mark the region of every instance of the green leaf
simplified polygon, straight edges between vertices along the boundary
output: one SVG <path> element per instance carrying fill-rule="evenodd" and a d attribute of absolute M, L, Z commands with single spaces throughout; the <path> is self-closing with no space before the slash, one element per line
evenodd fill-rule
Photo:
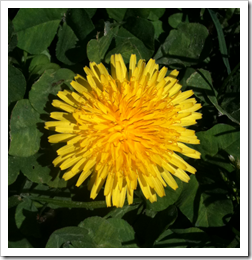
<path fill-rule="evenodd" d="M 235 12 L 236 8 L 227 8 L 226 11 L 226 18 L 227 20 L 231 19 Z"/>
<path fill-rule="evenodd" d="M 173 15 L 169 16 L 168 21 L 169 25 L 173 28 L 177 28 L 183 21 L 183 19 L 185 15 L 182 13 L 174 13 L 176 14 L 171 14 Z"/>
<path fill-rule="evenodd" d="M 119 22 L 123 20 L 126 12 L 127 10 L 127 8 L 106 8 L 106 10 L 108 14 L 109 17 Z"/>
<path fill-rule="evenodd" d="M 77 37 L 80 41 L 82 41 L 86 40 L 86 38 L 95 28 L 93 23 L 91 19 L 84 8 L 74 8 L 72 9 L 68 9 L 66 17 L 66 21 L 69 26 L 70 26 Z"/>
<path fill-rule="evenodd" d="M 235 82 L 235 83 L 239 85 L 239 89 L 240 87 L 240 82 L 236 82 L 238 81 L 237 78 L 240 78 L 240 62 L 239 62 L 232 71 L 226 78 L 222 84 L 221 89 L 222 90 L 226 91 L 226 90 L 229 86 L 229 85 L 233 83 L 234 80 Z"/>
<path fill-rule="evenodd" d="M 90 18 L 92 18 L 95 14 L 97 10 L 97 8 L 84 8 L 85 12 L 87 13 Z"/>
<path fill-rule="evenodd" d="M 102 58 L 101 59 L 100 50 L 100 44 L 98 40 L 93 39 L 89 41 L 87 47 L 87 56 L 89 60 L 89 61 L 94 62 L 96 62 L 98 64 L 100 63 Z"/>
<path fill-rule="evenodd" d="M 178 26 L 177 30 L 171 30 L 169 35 L 164 42 L 160 47 L 154 57 L 158 63 L 170 66 L 173 68 L 178 68 L 190 66 L 196 64 L 205 58 L 209 53 L 211 49 L 207 40 L 208 35 L 208 31 L 206 27 L 200 24 L 194 23 L 183 23 Z"/>
<path fill-rule="evenodd" d="M 218 103 L 218 101 L 216 97 L 217 96 L 217 92 L 214 88 L 213 89 L 211 76 L 209 72 L 205 70 L 201 69 L 199 69 L 190 76 L 186 81 L 188 86 L 193 87 L 195 91 L 195 95 L 199 98 L 204 101 L 206 101 L 206 100 L 202 91 L 203 90 L 206 95 L 211 102 L 220 113 L 226 115 L 229 119 L 235 123 L 240 124 L 234 117 L 223 109 Z"/>
<path fill-rule="evenodd" d="M 30 64 L 29 67 L 29 72 L 31 73 L 34 68 L 39 65 L 44 65 L 50 63 L 49 57 L 44 54 L 38 54 L 40 55 L 35 55 L 33 59 L 32 59 Z"/>
<path fill-rule="evenodd" d="M 210 100 L 212 100 L 216 99 L 217 91 L 213 88 L 212 84 L 212 80 L 210 72 L 202 69 L 198 69 L 200 70 L 195 71 L 187 78 L 186 83 L 188 87 L 194 90 L 195 96 L 205 102 L 209 102 L 208 101 L 205 97 L 207 95 Z"/>
<path fill-rule="evenodd" d="M 154 247 L 171 248 L 175 248 L 196 247 L 203 247 L 208 243 L 210 239 L 206 233 L 200 229 L 195 227 L 190 227 L 192 228 L 180 229 L 169 229 L 164 232 L 163 233 L 155 242 Z"/>
<path fill-rule="evenodd" d="M 172 188 L 167 185 L 167 187 L 165 187 L 165 196 L 161 198 L 158 195 L 157 197 L 157 201 L 152 203 L 148 200 L 146 200 L 147 206 L 147 208 L 157 212 L 160 211 L 161 211 L 167 208 L 175 203 L 179 197 L 183 189 L 183 182 L 179 179 L 175 177 L 178 187 L 176 190 L 173 190 Z"/>
<path fill-rule="evenodd" d="M 9 156 L 8 157 L 8 185 L 9 185 L 13 184 L 16 180 L 18 176 L 20 171 L 20 167 L 17 159 L 15 158 L 17 157 Z"/>
<path fill-rule="evenodd" d="M 42 184 L 44 183 L 48 185 L 50 187 L 59 188 L 66 187 L 67 182 L 63 179 L 59 177 L 60 170 L 59 168 L 55 168 L 52 164 L 53 159 L 57 156 L 49 150 L 47 150 L 42 153 L 40 152 L 32 156 L 20 159 L 19 158 L 19 163 L 22 173 L 30 180 L 34 183 Z"/>
<path fill-rule="evenodd" d="M 29 68 L 30 77 L 29 80 L 30 82 L 34 82 L 37 78 L 39 76 L 45 72 L 45 70 L 49 70 L 49 69 L 53 70 L 57 70 L 61 68 L 60 67 L 59 65 L 54 63 L 50 63 L 50 55 L 49 57 L 46 53 L 44 54 L 35 55 L 33 59 L 31 61 Z"/>
<path fill-rule="evenodd" d="M 202 230 L 198 228 L 194 227 L 190 227 L 192 228 L 182 229 L 172 229 L 173 233 L 175 233 L 179 235 L 188 242 L 196 243 L 200 244 L 205 241 L 205 242 L 209 241 L 210 237 Z"/>
<path fill-rule="evenodd" d="M 17 36 L 16 34 L 11 20 L 8 17 L 8 52 L 10 52 L 16 47 L 17 43 Z"/>
<path fill-rule="evenodd" d="M 60 69 L 60 66 L 58 64 L 54 63 L 48 63 L 46 64 L 41 64 L 37 65 L 31 73 L 30 76 L 33 76 L 29 79 L 33 82 L 34 82 L 36 78 L 42 75 L 46 70 L 55 71 Z M 34 77 L 34 81 L 33 79 L 32 77 Z"/>
<path fill-rule="evenodd" d="M 40 237 L 40 232 L 38 224 L 36 221 L 37 209 L 33 204 L 33 203 L 30 199 L 26 198 L 24 198 L 22 202 L 17 206 L 15 216 L 16 225 L 17 227 L 23 234 L 28 235 L 35 237 Z"/>
<path fill-rule="evenodd" d="M 23 239 L 16 241 L 8 241 L 8 248 L 33 248 L 33 247 L 30 243 L 26 238 L 23 238 Z"/>
<path fill-rule="evenodd" d="M 151 8 L 150 11 L 148 18 L 150 20 L 156 21 L 160 19 L 164 14 L 165 12 L 165 8 Z"/>
<path fill-rule="evenodd" d="M 10 145 L 9 154 L 15 156 L 26 157 L 30 156 L 34 154 L 39 150 L 40 144 L 40 140 L 42 133 L 37 129 L 37 124 L 41 122 L 39 115 L 32 107 L 29 100 L 24 99 L 17 102 L 12 112 L 10 123 L 10 137 L 11 141 Z"/>
<path fill-rule="evenodd" d="M 240 248 L 240 242 L 238 238 L 236 236 L 231 242 L 228 246 L 227 244 L 227 248 Z"/>
<path fill-rule="evenodd" d="M 155 241 L 154 246 L 156 248 L 186 248 L 188 244 L 185 240 L 180 238 L 175 235 L 174 234 L 171 229 L 169 229 L 162 233 L 162 236 L 161 236 Z"/>
<path fill-rule="evenodd" d="M 22 198 L 18 195 L 14 195 L 8 198 L 8 209 L 9 209 L 16 206 L 22 202 Z"/>
<path fill-rule="evenodd" d="M 107 220 L 117 231 L 119 239 L 120 238 L 122 245 L 123 248 L 136 248 L 138 247 L 135 240 L 135 234 L 134 230 L 125 220 L 117 218 L 111 218 Z"/>
<path fill-rule="evenodd" d="M 89 235 L 91 238 L 96 248 L 110 248 L 121 247 L 121 238 L 120 238 L 116 227 L 109 222 L 109 221 L 104 219 L 100 217 L 91 217 L 84 220 L 84 221 L 79 224 L 79 226 L 88 230 Z M 85 244 L 84 242 L 83 247 Z"/>
<path fill-rule="evenodd" d="M 30 196 L 29 198 L 32 200 L 40 202 L 44 202 L 58 206 L 65 208 L 84 208 L 92 210 L 95 209 L 101 208 L 105 208 L 107 207 L 105 201 L 97 201 L 85 202 L 73 201 L 69 201 L 68 198 L 64 198 L 62 197 L 61 199 L 57 198 L 50 198 L 42 197 Z"/>
<path fill-rule="evenodd" d="M 119 218 L 119 219 L 123 218 L 124 215 L 138 208 L 139 206 L 139 204 L 135 205 L 126 205 L 122 207 L 124 208 L 114 208 L 104 217 L 107 218 L 111 217 L 114 218 Z"/>
<path fill-rule="evenodd" d="M 214 11 L 210 9 L 208 9 L 210 15 L 213 21 L 217 31 L 219 44 L 220 48 L 221 56 L 222 54 L 223 61 L 227 69 L 228 74 L 232 73 L 231 72 L 230 66 L 229 63 L 228 55 L 225 38 L 222 28 L 222 27 Z"/>
<path fill-rule="evenodd" d="M 48 57 L 48 58 L 51 62 L 51 54 L 50 54 L 48 49 L 46 49 L 40 53 Z"/>
<path fill-rule="evenodd" d="M 9 64 L 8 67 L 8 106 L 13 102 L 17 101 L 23 98 L 25 93 L 26 87 L 26 81 L 24 76 L 20 70 Z"/>
<path fill-rule="evenodd" d="M 156 20 L 158 21 L 152 21 L 152 25 L 154 26 L 154 37 L 157 41 L 159 37 L 164 31 L 162 25 L 163 25 L 162 21 Z"/>
<path fill-rule="evenodd" d="M 130 62 L 129 61 L 131 54 L 136 54 L 138 60 L 141 59 L 149 60 L 151 57 L 153 53 L 153 51 L 147 48 L 143 43 L 143 42 L 136 37 L 128 31 L 122 27 L 121 26 L 118 33 L 115 37 L 116 47 L 107 53 L 105 60 L 106 63 L 109 63 L 111 55 L 120 53 L 122 56 L 126 64 Z"/>
<path fill-rule="evenodd" d="M 88 59 L 92 62 L 100 63 L 104 58 L 105 55 L 112 41 L 112 40 L 117 33 L 118 31 L 118 27 L 115 28 L 111 29 L 110 29 L 107 34 L 96 40 L 93 39 L 89 41 L 88 45 L 87 46 L 87 53 Z"/>
<path fill-rule="evenodd" d="M 8 43 L 10 41 L 12 34 L 14 31 L 13 25 L 11 20 L 12 19 L 8 18 Z"/>
<path fill-rule="evenodd" d="M 62 247 L 64 243 L 68 242 L 69 243 L 76 240 L 77 241 L 87 240 L 86 239 L 86 237 L 89 238 L 88 230 L 84 228 L 76 227 L 67 227 L 56 230 L 52 233 L 45 247 L 46 248 L 58 248 Z"/>
<path fill-rule="evenodd" d="M 207 94 L 210 95 L 214 95 L 218 92 L 217 91 L 213 89 L 212 82 L 212 80 L 210 72 L 203 69 L 200 69 L 191 74 L 191 75 L 187 80 L 186 82 L 189 87 L 192 87 L 196 89 L 202 90 L 206 90 L 208 91 Z"/>
<path fill-rule="evenodd" d="M 223 150 L 234 157 L 239 159 L 240 157 L 240 131 L 238 130 L 234 127 L 229 125 L 223 124 L 217 124 L 210 129 L 206 131 L 197 132 L 197 136 L 200 141 L 200 145 L 197 146 L 197 150 L 202 153 L 201 154 L 202 158 L 204 159 L 208 156 L 214 157 L 220 150 Z"/>
<path fill-rule="evenodd" d="M 57 59 L 65 64 L 70 65 L 72 65 L 82 60 L 85 56 L 85 52 L 81 51 L 79 46 L 78 48 L 77 45 L 78 39 L 76 36 L 74 32 L 71 28 L 71 27 L 64 23 L 62 27 L 61 26 L 58 32 L 58 40 L 56 48 L 56 55 Z"/>
<path fill-rule="evenodd" d="M 222 84 L 222 90 L 223 94 L 218 96 L 218 98 L 220 105 L 223 109 L 225 111 L 230 115 L 236 120 L 239 122 L 240 120 L 240 64 L 238 64 L 232 71 Z"/>
<path fill-rule="evenodd" d="M 51 104 L 54 95 L 56 99 L 57 92 L 63 89 L 62 88 L 65 84 L 68 88 L 70 87 L 70 83 L 75 75 L 71 70 L 65 69 L 60 69 L 56 71 L 51 70 L 47 70 L 32 86 L 31 90 L 29 93 L 29 99 L 34 109 L 40 113 L 46 113 L 50 112 Z"/>
<path fill-rule="evenodd" d="M 125 29 L 129 31 L 129 32 L 140 40 L 142 41 L 142 42 L 148 49 L 153 50 L 154 48 L 154 27 L 151 22 L 143 18 L 131 17 L 129 17 L 124 25 L 123 25 Z"/>
<path fill-rule="evenodd" d="M 193 72 L 194 74 L 195 70 L 196 69 L 189 67 L 186 68 L 179 72 L 178 78 L 179 82 L 179 84 L 183 85 L 182 86 L 182 91 L 184 91 L 188 88 L 192 89 L 191 86 L 188 86 L 187 81 L 187 80 L 192 74 Z M 194 95 L 196 91 L 197 90 L 194 90 Z M 199 92 L 199 94 L 197 93 L 199 96 L 200 94 Z"/>
<path fill-rule="evenodd" d="M 124 19 L 125 20 L 131 17 L 131 18 L 136 17 L 138 17 L 146 19 L 148 18 L 152 9 L 153 8 L 128 8 L 125 14 Z"/>
<path fill-rule="evenodd" d="M 38 205 L 45 205 L 50 208 L 53 209 L 62 208 L 65 206 L 70 208 L 68 204 L 67 205 L 67 206 L 63 203 L 71 202 L 71 194 L 69 190 L 65 188 L 67 186 L 65 185 L 61 187 L 59 186 L 61 185 L 54 185 L 54 188 L 47 186 L 49 185 L 43 184 L 37 184 L 37 185 L 30 181 L 33 185 L 30 187 L 24 187 L 21 192 L 23 197 L 26 197 L 32 200 L 34 204 L 38 208 L 37 204 Z M 51 201 L 60 201 L 59 206 L 55 203 L 51 203 Z M 60 189 L 58 188 L 64 188 L 64 190 Z"/>
<path fill-rule="evenodd" d="M 39 54 L 48 47 L 51 43 L 56 33 L 59 24 L 66 9 L 56 8 L 38 8 L 40 9 L 32 8 L 21 8 L 13 20 L 13 24 L 18 38 L 18 47 L 32 54 Z"/>
<path fill-rule="evenodd" d="M 233 212 L 233 208 L 232 201 L 223 198 L 223 195 L 218 201 L 215 197 L 212 202 L 211 195 L 204 193 L 197 180 L 195 176 L 196 175 L 192 175 L 190 180 L 188 184 L 184 186 L 184 188 L 179 199 L 178 206 L 182 213 L 197 227 L 219 227 L 224 225 L 228 218 Z"/>

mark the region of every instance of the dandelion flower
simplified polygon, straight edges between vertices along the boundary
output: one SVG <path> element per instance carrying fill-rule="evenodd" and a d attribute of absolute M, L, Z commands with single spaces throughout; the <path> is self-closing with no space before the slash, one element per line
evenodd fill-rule
<path fill-rule="evenodd" d="M 194 132 L 184 127 L 196 124 L 196 120 L 202 117 L 201 113 L 194 112 L 201 108 L 194 98 L 190 98 L 193 94 L 192 90 L 181 92 L 181 86 L 176 78 L 178 74 L 178 70 L 174 70 L 166 77 L 167 67 L 159 69 L 159 65 L 151 58 L 147 64 L 142 59 L 137 62 L 136 55 L 131 55 L 128 72 L 121 54 L 111 55 L 111 76 L 102 63 L 90 62 L 90 68 L 85 67 L 86 79 L 79 75 L 70 83 L 76 92 L 66 90 L 58 92 L 58 96 L 61 100 L 53 100 L 52 105 L 65 112 L 51 112 L 50 117 L 58 121 L 45 122 L 45 128 L 59 133 L 49 137 L 49 142 L 56 143 L 63 142 L 67 144 L 57 151 L 58 156 L 53 162 L 54 166 L 66 171 L 63 176 L 66 181 L 79 174 L 76 186 L 80 186 L 90 176 L 89 182 L 90 196 L 94 200 L 103 186 L 107 206 L 123 207 L 126 196 L 129 205 L 133 203 L 133 194 L 138 184 L 146 198 L 151 202 L 155 202 L 158 196 L 162 197 L 166 195 L 164 188 L 168 185 L 174 190 L 178 187 L 173 175 L 187 183 L 190 178 L 186 172 L 194 174 L 196 170 L 181 158 L 177 153 L 196 159 L 200 158 L 200 153 L 189 147 L 183 143 L 200 144 Z"/>

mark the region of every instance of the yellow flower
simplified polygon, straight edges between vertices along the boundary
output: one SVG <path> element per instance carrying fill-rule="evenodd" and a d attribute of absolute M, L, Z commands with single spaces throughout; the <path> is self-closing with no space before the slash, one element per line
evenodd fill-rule
<path fill-rule="evenodd" d="M 194 112 L 201 108 L 194 98 L 190 98 L 193 94 L 192 90 L 181 92 L 181 86 L 176 78 L 178 71 L 174 70 L 166 78 L 167 68 L 163 67 L 159 72 L 159 65 L 151 58 L 147 64 L 142 60 L 136 61 L 136 55 L 131 55 L 128 72 L 121 55 L 117 54 L 111 56 L 111 76 L 103 65 L 90 62 L 90 67 L 83 68 L 87 75 L 86 79 L 79 75 L 70 83 L 77 92 L 73 92 L 66 90 L 57 92 L 61 100 L 53 100 L 52 105 L 66 112 L 51 112 L 50 117 L 58 121 L 45 122 L 45 128 L 59 133 L 49 137 L 49 142 L 56 143 L 63 142 L 67 144 L 57 151 L 58 156 L 53 162 L 55 167 L 60 166 L 61 170 L 68 169 L 63 176 L 66 181 L 80 173 L 76 186 L 80 186 L 91 174 L 88 187 L 91 191 L 90 197 L 94 200 L 104 184 L 104 193 L 108 207 L 112 205 L 119 207 L 123 207 L 127 193 L 128 204 L 132 204 L 134 191 L 139 183 L 144 196 L 152 202 L 157 200 L 156 194 L 161 197 L 165 196 L 164 188 L 168 184 L 174 191 L 178 186 L 172 175 L 187 183 L 190 179 L 186 171 L 193 174 L 197 171 L 180 157 L 177 152 L 192 158 L 200 159 L 200 153 L 182 143 L 199 144 L 195 131 L 186 129 L 185 126 L 196 124 L 196 120 L 202 117 L 201 113 Z"/>

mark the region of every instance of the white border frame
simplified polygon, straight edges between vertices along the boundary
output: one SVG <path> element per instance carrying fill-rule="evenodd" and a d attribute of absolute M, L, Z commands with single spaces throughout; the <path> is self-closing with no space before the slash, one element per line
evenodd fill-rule
<path fill-rule="evenodd" d="M 143 1 L 70 1 L 8 1 L 1 1 L 1 71 L 2 75 L 1 80 L 1 158 L 1 255 L 4 256 L 248 256 L 248 86 L 248 1 Z M 131 248 L 109 249 L 84 249 L 80 248 L 74 249 L 21 248 L 8 248 L 8 203 L 6 194 L 8 193 L 8 131 L 7 125 L 8 123 L 8 103 L 7 99 L 8 91 L 8 68 L 7 64 L 8 58 L 8 44 L 6 39 L 8 39 L 8 8 L 43 8 L 48 6 L 50 8 L 68 8 L 93 7 L 106 8 L 143 7 L 143 2 L 145 8 L 154 8 L 158 7 L 175 8 L 183 6 L 183 8 L 240 8 L 240 21 L 241 43 L 240 52 L 241 66 L 240 83 L 241 115 L 240 119 L 241 125 L 240 148 L 241 182 L 240 197 L 241 213 L 242 219 L 240 229 L 240 234 L 241 248 L 199 248 L 195 249 L 171 248 L 172 249 L 160 248 L 156 249 L 150 248 L 143 248 L 135 249 Z"/>

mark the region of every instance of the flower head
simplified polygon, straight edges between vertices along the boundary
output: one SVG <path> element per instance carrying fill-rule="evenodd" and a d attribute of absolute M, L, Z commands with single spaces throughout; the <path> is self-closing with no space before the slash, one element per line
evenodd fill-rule
<path fill-rule="evenodd" d="M 111 56 L 111 76 L 103 64 L 90 63 L 90 67 L 83 68 L 87 75 L 86 79 L 79 75 L 70 83 L 77 92 L 73 92 L 66 90 L 57 92 L 61 100 L 53 100 L 52 105 L 66 112 L 51 112 L 50 117 L 58 121 L 45 122 L 45 128 L 59 133 L 49 137 L 49 142 L 54 143 L 63 142 L 67 144 L 57 151 L 58 156 L 53 162 L 55 167 L 60 166 L 61 170 L 67 170 L 62 177 L 67 180 L 79 174 L 76 186 L 80 186 L 90 175 L 89 186 L 91 192 L 90 197 L 94 200 L 105 182 L 104 190 L 107 206 L 113 205 L 119 207 L 123 207 L 127 193 L 128 204 L 132 204 L 134 191 L 139 183 L 144 196 L 152 202 L 157 200 L 156 194 L 161 197 L 165 196 L 164 186 L 168 185 L 175 190 L 178 186 L 172 175 L 187 183 L 190 179 L 186 172 L 194 174 L 196 170 L 181 158 L 177 153 L 193 158 L 200 158 L 200 153 L 182 143 L 200 144 L 193 130 L 184 127 L 196 124 L 196 120 L 201 118 L 201 113 L 194 112 L 201 108 L 194 98 L 190 98 L 193 94 L 192 90 L 181 92 L 181 86 L 176 78 L 178 71 L 174 70 L 166 78 L 167 68 L 163 67 L 159 72 L 159 66 L 151 58 L 147 64 L 142 59 L 137 62 L 136 55 L 131 55 L 128 72 L 121 55 L 117 54 Z"/>

